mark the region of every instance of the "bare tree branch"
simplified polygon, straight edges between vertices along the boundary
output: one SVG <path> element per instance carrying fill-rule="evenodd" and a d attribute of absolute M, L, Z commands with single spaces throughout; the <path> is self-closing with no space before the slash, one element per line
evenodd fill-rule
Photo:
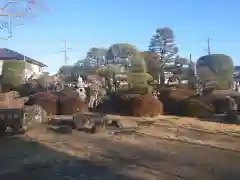
<path fill-rule="evenodd" d="M 24 24 L 21 21 L 20 24 L 16 25 L 16 23 L 19 23 L 19 20 L 25 19 L 30 16 L 30 17 L 33 16 L 35 10 L 36 12 L 36 6 L 40 1 L 44 1 L 42 0 L 6 0 L 6 2 L 2 7 L 2 9 L 0 6 L 0 32 L 6 33 L 8 34 L 3 37 L 0 35 L 0 39 L 8 39 L 12 37 L 12 30 L 13 26 L 16 26 Z M 0 0 L 0 1 L 4 1 L 2 0 Z"/>

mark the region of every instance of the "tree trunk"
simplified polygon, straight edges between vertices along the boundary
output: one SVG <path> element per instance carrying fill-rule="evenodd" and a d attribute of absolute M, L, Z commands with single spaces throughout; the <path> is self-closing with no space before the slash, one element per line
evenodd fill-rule
<path fill-rule="evenodd" d="M 160 86 L 162 89 L 165 85 L 165 80 L 164 67 L 161 67 L 160 70 Z"/>

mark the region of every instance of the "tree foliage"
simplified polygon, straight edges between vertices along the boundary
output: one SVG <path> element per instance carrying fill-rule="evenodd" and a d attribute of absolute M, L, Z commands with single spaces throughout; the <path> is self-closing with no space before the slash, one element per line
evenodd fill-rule
<path fill-rule="evenodd" d="M 140 56 L 132 56 L 130 60 L 131 64 L 130 68 L 129 69 L 128 80 L 131 84 L 131 89 L 129 90 L 133 93 L 140 93 L 140 94 L 144 93 L 148 93 L 152 92 L 153 88 L 153 87 L 148 84 L 153 81 L 153 77 L 149 74 L 147 72 L 147 66 L 145 60 Z"/>
<path fill-rule="evenodd" d="M 70 76 L 72 73 L 73 66 L 61 66 L 58 72 L 59 75 L 66 76 Z"/>
<path fill-rule="evenodd" d="M 61 66 L 57 74 L 61 79 L 62 80 L 66 82 L 72 81 L 74 75 L 73 72 L 73 66 Z"/>
<path fill-rule="evenodd" d="M 111 45 L 107 52 L 106 57 L 107 60 L 116 60 L 114 61 L 118 60 L 121 61 L 125 60 L 130 57 L 128 56 L 133 56 L 137 55 L 138 51 L 136 47 L 136 46 L 126 43 L 119 43 Z"/>
<path fill-rule="evenodd" d="M 207 55 L 202 57 L 198 59 L 196 67 L 197 73 L 200 79 L 203 83 L 210 82 L 208 81 L 216 82 L 216 88 L 221 89 L 229 89 L 232 81 L 233 76 L 232 75 L 234 71 L 234 66 L 231 57 L 227 56 L 223 54 L 210 54 L 212 55 Z"/>
<path fill-rule="evenodd" d="M 173 62 L 174 60 L 174 56 L 178 53 L 178 49 L 176 45 L 175 44 L 175 38 L 173 30 L 167 27 L 163 27 L 165 28 L 158 28 L 156 31 L 155 36 L 154 34 L 150 40 L 149 49 L 150 52 L 154 52 L 160 55 L 159 64 L 161 66 L 168 62 Z"/>
<path fill-rule="evenodd" d="M 150 40 L 149 49 L 150 52 L 154 52 L 158 54 L 159 55 L 157 61 L 160 73 L 160 78 L 161 86 L 163 86 L 165 77 L 164 76 L 164 69 L 167 63 L 174 62 L 175 57 L 178 52 L 178 49 L 176 45 L 175 44 L 175 38 L 173 30 L 167 27 L 163 27 L 165 28 L 158 28 L 155 33 Z"/>
<path fill-rule="evenodd" d="M 19 61 L 15 60 L 17 61 L 5 61 L 3 64 L 2 82 L 4 84 L 12 87 L 16 87 L 27 80 L 25 77 L 25 65 L 26 65 L 24 61 Z"/>
<path fill-rule="evenodd" d="M 145 61 L 142 57 L 138 56 L 132 56 L 130 59 L 130 63 L 131 65 L 129 69 L 130 73 L 146 73 L 148 72 L 146 63 Z"/>
<path fill-rule="evenodd" d="M 108 49 L 104 48 L 98 48 L 94 47 L 92 48 L 87 52 L 86 59 L 87 60 L 93 64 L 93 65 L 98 67 L 105 64 L 105 63 L 106 56 Z"/>
<path fill-rule="evenodd" d="M 143 58 L 144 58 L 145 61 L 147 66 L 148 71 L 149 75 L 150 73 L 154 79 L 157 79 L 159 74 L 159 63 L 158 65 L 159 55 L 157 53 L 148 51 L 143 51 L 145 52 L 140 52 L 139 55 Z"/>
<path fill-rule="evenodd" d="M 174 63 L 176 66 L 180 66 L 181 67 L 185 65 L 189 65 L 190 61 L 186 58 L 178 56 L 177 56 L 174 61 Z"/>
<path fill-rule="evenodd" d="M 174 65 L 173 64 L 172 68 L 171 72 L 175 75 L 177 79 L 181 81 L 182 80 L 188 80 L 190 75 L 190 71 L 189 67 L 190 61 L 186 58 L 178 56 L 175 58 Z"/>
<path fill-rule="evenodd" d="M 38 81 L 38 83 L 41 87 L 45 87 L 46 85 L 54 81 L 54 76 L 50 76 L 49 74 L 43 74 L 39 76 L 36 80 L 37 83 Z"/>
<path fill-rule="evenodd" d="M 107 65 L 96 70 L 96 73 L 100 76 L 111 76 L 111 77 L 115 74 L 120 73 L 120 66 L 111 64 L 110 64 L 108 65 Z"/>

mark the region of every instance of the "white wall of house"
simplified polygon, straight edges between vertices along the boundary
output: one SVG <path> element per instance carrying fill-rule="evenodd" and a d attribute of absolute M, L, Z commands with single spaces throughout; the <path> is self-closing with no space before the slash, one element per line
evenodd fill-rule
<path fill-rule="evenodd" d="M 0 75 L 2 75 L 3 71 L 3 60 L 0 60 Z"/>
<path fill-rule="evenodd" d="M 26 79 L 27 79 L 33 75 L 33 79 L 35 79 L 39 77 L 39 76 L 43 74 L 43 67 L 38 66 L 38 65 L 27 62 L 26 61 L 25 75 Z"/>

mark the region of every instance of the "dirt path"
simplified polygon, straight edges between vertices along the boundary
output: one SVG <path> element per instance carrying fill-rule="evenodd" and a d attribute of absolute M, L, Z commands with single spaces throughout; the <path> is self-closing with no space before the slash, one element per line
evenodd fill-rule
<path fill-rule="evenodd" d="M 0 180 L 16 179 L 20 180 L 31 179 L 41 180 L 50 179 L 56 180 L 73 179 L 81 180 L 86 179 L 105 180 L 109 179 L 123 180 L 154 180 L 158 179 L 165 180 L 223 180 L 227 179 L 232 180 L 240 180 L 240 151 L 225 150 L 186 143 L 174 141 L 170 141 L 156 136 L 150 136 L 146 133 L 136 134 L 128 134 L 110 135 L 106 133 L 92 135 L 81 132 L 73 132 L 73 134 L 58 134 L 50 130 L 48 130 L 46 126 L 42 126 L 31 131 L 26 135 L 19 137 L 0 140 L 0 170 Z M 236 143 L 238 139 L 231 138 Z M 215 141 L 221 142 L 221 138 Z"/>

